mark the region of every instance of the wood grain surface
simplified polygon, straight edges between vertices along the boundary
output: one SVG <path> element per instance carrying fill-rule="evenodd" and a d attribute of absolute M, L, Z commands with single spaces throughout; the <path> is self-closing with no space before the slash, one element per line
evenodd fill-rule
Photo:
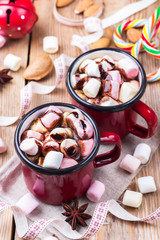
<path fill-rule="evenodd" d="M 0 88 L 0 100 L 1 102 L 0 115 L 9 116 L 16 116 L 19 114 L 20 104 L 20 89 L 25 85 L 25 81 L 22 77 L 22 74 L 28 62 L 32 61 L 35 57 L 43 51 L 42 45 L 43 41 L 43 37 L 50 35 L 54 35 L 58 37 L 59 43 L 59 52 L 53 55 L 50 55 L 52 59 L 57 58 L 62 52 L 72 57 L 76 57 L 81 54 L 80 50 L 70 45 L 71 37 L 74 34 L 85 34 L 83 27 L 67 27 L 57 22 L 54 18 L 52 12 L 53 0 L 35 1 L 36 10 L 39 16 L 39 20 L 36 25 L 31 35 L 19 40 L 9 40 L 5 46 L 0 50 L 1 70 L 3 67 L 3 60 L 7 53 L 12 53 L 23 58 L 23 66 L 18 72 L 10 74 L 15 78 L 11 82 Z M 160 240 L 160 224 L 158 221 L 151 224 L 141 223 L 126 222 L 109 215 L 106 219 L 105 223 L 98 233 L 89 240 L 119 240 Z M 145 167 L 142 170 L 132 182 L 128 189 L 137 190 L 137 178 L 143 176 L 151 175 L 155 179 L 158 191 L 151 194 L 144 195 L 143 204 L 137 209 L 125 208 L 131 213 L 139 217 L 145 216 L 159 207 L 160 199 L 160 148 L 158 148 L 153 157 L 151 162 Z M 70 102 L 69 96 L 65 87 L 65 80 L 54 92 L 48 95 L 34 95 L 30 109 L 44 103 L 61 101 L 62 102 Z M 6 211 L 0 218 L 0 240 L 19 240 L 16 231 L 11 211 Z M 18 123 L 8 127 L 0 127 L 0 135 L 5 141 L 8 147 L 7 153 L 1 154 L 0 157 L 0 167 L 15 153 L 13 141 L 15 129 Z M 156 111 L 159 116 L 160 110 L 160 81 L 152 84 L 148 84 L 147 88 L 142 100 Z M 136 1 L 133 0 L 124 0 L 122 1 L 114 0 L 105 1 L 105 9 L 102 17 L 108 16 L 128 4 Z M 139 59 L 147 73 L 156 70 L 159 66 L 159 61 L 151 57 L 145 53 L 141 53 Z M 146 9 L 132 16 L 128 19 L 148 18 L 159 5 L 160 1 L 158 1 Z M 66 8 L 58 10 L 65 16 L 75 18 L 81 18 L 81 16 L 75 16 L 73 12 L 74 7 L 77 1 L 75 1 Z M 53 69 L 52 73 L 39 82 L 48 85 L 53 85 L 55 80 L 55 72 Z M 112 27 L 114 30 L 117 25 L 113 25 Z M 156 39 L 160 40 L 159 35 Z"/>

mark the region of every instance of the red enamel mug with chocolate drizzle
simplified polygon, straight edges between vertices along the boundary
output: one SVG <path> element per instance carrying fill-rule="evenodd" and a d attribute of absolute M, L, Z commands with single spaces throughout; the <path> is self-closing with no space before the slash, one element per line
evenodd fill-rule
<path fill-rule="evenodd" d="M 78 57 L 71 65 L 69 69 L 67 74 L 66 85 L 69 93 L 71 97 L 71 102 L 75 105 L 84 110 L 92 116 L 96 122 L 98 126 L 100 131 L 112 131 L 118 134 L 122 138 L 123 138 L 130 133 L 137 136 L 141 138 L 149 138 L 153 136 L 156 131 L 157 127 L 158 120 L 156 115 L 154 111 L 148 106 L 140 100 L 145 90 L 147 82 L 145 72 L 142 66 L 139 61 L 129 54 L 123 51 L 118 49 L 108 48 L 100 48 L 102 49 L 97 49 L 86 52 Z M 119 104 L 112 106 L 105 106 L 95 105 L 88 102 L 79 97 L 76 93 L 71 84 L 71 79 L 72 75 L 76 72 L 80 64 L 84 59 L 89 59 L 101 58 L 106 55 L 108 55 L 117 61 L 124 58 L 132 59 L 137 65 L 139 69 L 139 74 L 138 76 L 140 84 L 140 88 L 136 95 L 132 99 L 125 103 Z M 144 119 L 147 124 L 147 128 L 137 123 L 138 114 Z"/>
<path fill-rule="evenodd" d="M 70 112 L 77 107 L 73 105 L 64 103 L 49 103 L 37 107 L 32 110 L 25 115 L 19 123 L 16 130 L 14 140 L 15 144 L 15 148 L 20 159 L 21 160 L 25 183 L 30 192 L 38 198 L 43 201 L 50 204 L 59 204 L 62 202 L 67 202 L 75 198 L 78 198 L 84 195 L 91 183 L 94 173 L 94 169 L 114 162 L 119 158 L 121 151 L 121 142 L 120 138 L 116 133 L 110 132 L 105 132 L 99 133 L 99 130 L 95 122 L 90 115 L 83 110 L 81 110 L 85 117 L 91 124 L 94 130 L 94 145 L 92 150 L 90 154 L 82 161 L 76 165 L 68 168 L 62 169 L 50 169 L 42 167 L 29 160 L 24 153 L 20 150 L 20 143 L 22 134 L 30 125 L 33 120 L 44 114 L 48 107 L 52 105 L 57 106 L 60 110 Z M 113 149 L 97 156 L 96 155 L 99 149 L 100 143 L 114 144 Z"/>

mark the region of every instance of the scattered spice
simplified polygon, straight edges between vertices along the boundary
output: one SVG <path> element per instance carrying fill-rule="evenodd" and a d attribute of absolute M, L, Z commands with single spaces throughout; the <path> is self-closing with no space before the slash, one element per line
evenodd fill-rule
<path fill-rule="evenodd" d="M 9 74 L 8 76 L 9 69 L 4 69 L 0 70 L 0 84 L 4 84 L 11 80 L 12 79 L 13 79 Z"/>
<path fill-rule="evenodd" d="M 75 230 L 77 226 L 77 224 L 78 224 L 84 227 L 87 226 L 86 222 L 83 220 L 91 219 L 89 218 L 93 217 L 88 214 L 84 213 L 84 212 L 87 208 L 88 207 L 88 203 L 83 205 L 79 207 L 78 206 L 78 200 L 74 200 L 74 204 L 72 208 L 70 205 L 69 205 L 65 203 L 62 203 L 63 208 L 67 211 L 63 213 L 62 214 L 67 217 L 65 221 L 70 223 L 72 227 L 72 230 Z"/>

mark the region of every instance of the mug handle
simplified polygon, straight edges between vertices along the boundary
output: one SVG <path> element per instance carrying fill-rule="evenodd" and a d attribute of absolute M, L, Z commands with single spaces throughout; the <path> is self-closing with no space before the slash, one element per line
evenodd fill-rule
<path fill-rule="evenodd" d="M 94 158 L 93 163 L 94 167 L 97 168 L 114 162 L 118 159 L 121 153 L 121 140 L 118 134 L 111 132 L 101 132 L 100 135 L 100 142 L 103 143 L 115 144 L 115 147 L 111 150 L 109 152 L 105 153 L 99 155 Z"/>
<path fill-rule="evenodd" d="M 154 111 L 149 107 L 141 101 L 138 101 L 133 107 L 132 105 L 132 109 L 136 112 L 141 116 L 143 117 L 146 122 L 148 126 L 148 128 L 146 128 L 137 124 L 136 124 L 128 131 L 131 133 L 141 138 L 149 138 L 153 136 L 156 131 L 158 122 L 158 119 Z"/>

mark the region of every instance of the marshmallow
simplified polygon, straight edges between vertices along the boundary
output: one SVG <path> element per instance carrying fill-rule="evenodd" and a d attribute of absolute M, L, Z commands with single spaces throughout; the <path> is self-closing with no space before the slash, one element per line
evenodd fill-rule
<path fill-rule="evenodd" d="M 94 132 L 92 125 L 87 121 L 85 120 L 80 120 L 78 119 L 74 124 L 74 129 L 76 132 L 76 133 L 80 139 L 88 139 L 92 137 Z"/>
<path fill-rule="evenodd" d="M 140 88 L 140 84 L 139 81 L 135 80 L 132 80 L 128 82 L 130 83 L 137 89 L 137 93 L 138 92 Z"/>
<path fill-rule="evenodd" d="M 71 158 L 63 158 L 62 162 L 60 166 L 60 169 L 68 168 L 74 166 L 78 164 L 78 162 Z"/>
<path fill-rule="evenodd" d="M 124 103 L 125 102 L 129 101 L 130 100 L 137 94 L 137 89 L 133 86 L 134 85 L 128 82 L 124 82 L 121 86 L 119 97 L 119 100 Z"/>
<path fill-rule="evenodd" d="M 42 143 L 39 141 L 33 138 L 27 138 L 23 140 L 20 145 L 20 149 L 27 154 L 31 156 L 33 156 L 37 155 L 40 151 L 42 147 Z"/>
<path fill-rule="evenodd" d="M 3 64 L 5 67 L 13 71 L 17 71 L 21 66 L 22 60 L 23 59 L 19 57 L 12 54 L 8 54 L 5 58 Z"/>
<path fill-rule="evenodd" d="M 95 98 L 98 94 L 101 86 L 101 82 L 100 80 L 95 78 L 91 78 L 85 85 L 83 88 L 83 91 L 86 96 L 90 98 Z"/>
<path fill-rule="evenodd" d="M 53 129 L 50 133 L 51 138 L 57 142 L 60 143 L 65 139 L 67 138 L 67 131 L 63 128 L 59 128 L 61 127 Z"/>
<path fill-rule="evenodd" d="M 28 130 L 24 131 L 24 133 L 22 135 L 21 139 L 23 140 L 27 138 L 34 138 L 40 141 L 42 141 L 44 139 L 44 135 L 38 132 L 31 130 Z"/>
<path fill-rule="evenodd" d="M 98 202 L 102 196 L 105 191 L 105 186 L 102 182 L 95 180 L 90 186 L 87 191 L 86 195 L 89 200 L 93 202 Z"/>
<path fill-rule="evenodd" d="M 73 138 L 73 133 L 71 129 L 72 128 L 64 128 L 67 133 L 67 135 L 69 138 Z"/>
<path fill-rule="evenodd" d="M 89 59 L 85 59 L 79 66 L 79 72 L 84 73 L 85 73 L 85 68 L 88 64 L 92 62 L 94 60 Z"/>
<path fill-rule="evenodd" d="M 79 109 L 74 109 L 66 118 L 67 123 L 68 123 L 72 126 L 73 126 L 75 121 L 77 121 L 77 119 L 84 119 L 84 115 L 82 113 Z"/>
<path fill-rule="evenodd" d="M 60 115 L 64 114 L 63 113 L 58 107 L 51 105 L 51 107 L 50 105 L 46 111 L 46 113 L 49 112 L 55 112 L 59 114 Z"/>
<path fill-rule="evenodd" d="M 38 165 L 42 167 L 43 166 L 44 158 L 45 157 L 39 157 L 38 160 Z"/>
<path fill-rule="evenodd" d="M 118 66 L 118 67 L 122 72 L 128 79 L 132 79 L 136 77 L 137 77 L 138 73 L 139 73 L 139 69 L 136 63 L 132 60 L 128 58 L 124 58 L 120 60 L 119 59 Z"/>
<path fill-rule="evenodd" d="M 60 148 L 61 152 L 66 156 L 64 157 L 70 158 L 74 158 L 76 161 L 80 156 L 80 149 L 77 143 L 74 139 L 70 139 L 68 138 L 64 140 L 63 140 L 60 146 Z"/>
<path fill-rule="evenodd" d="M 108 70 L 112 70 L 115 66 L 115 62 L 114 61 L 110 56 L 106 55 L 102 58 L 101 62 L 105 62 L 104 61 L 108 64 L 107 65 Z"/>
<path fill-rule="evenodd" d="M 87 99 L 87 98 L 83 91 L 81 90 L 75 90 L 75 93 L 82 99 L 86 101 Z"/>
<path fill-rule="evenodd" d="M 112 106 L 119 105 L 117 104 L 119 103 L 110 97 L 106 96 L 102 98 L 99 104 L 101 106 Z"/>
<path fill-rule="evenodd" d="M 59 169 L 63 158 L 63 154 L 61 152 L 51 151 L 49 152 L 48 152 L 44 159 L 43 166 L 43 167 L 48 168 L 55 169 Z"/>
<path fill-rule="evenodd" d="M 72 75 L 71 80 L 72 87 L 77 89 L 80 90 L 83 88 L 87 81 L 87 74 L 74 74 L 76 75 Z"/>
<path fill-rule="evenodd" d="M 125 205 L 131 207 L 137 208 L 141 205 L 142 201 L 142 195 L 143 197 L 142 193 L 137 192 L 128 190 L 127 189 L 123 197 L 123 202 L 122 200 L 123 205 Z"/>
<path fill-rule="evenodd" d="M 157 190 L 156 187 L 154 179 L 152 176 L 146 176 L 144 177 L 138 178 L 138 185 L 139 189 L 142 194 L 153 192 L 155 192 Z"/>
<path fill-rule="evenodd" d="M 16 207 L 17 205 L 20 209 L 21 208 L 25 215 L 26 215 L 30 214 L 33 210 L 37 208 L 39 205 L 38 201 L 35 199 L 31 193 L 28 193 L 22 197 L 16 204 Z"/>
<path fill-rule="evenodd" d="M 151 147 L 148 145 L 144 143 L 141 143 L 137 145 L 134 152 L 133 156 L 139 159 L 140 159 L 140 160 L 142 164 L 146 164 L 149 160 L 151 152 Z"/>
<path fill-rule="evenodd" d="M 70 113 L 71 112 L 64 112 L 62 116 L 62 126 L 66 126 L 67 128 L 68 125 L 67 118 Z"/>
<path fill-rule="evenodd" d="M 91 152 L 93 148 L 94 143 L 94 139 L 92 138 L 88 140 L 79 140 L 78 143 L 80 147 L 81 151 L 81 156 L 84 157 L 88 156 Z"/>
<path fill-rule="evenodd" d="M 120 72 L 117 70 L 112 70 L 114 71 L 109 71 L 108 73 L 111 78 L 112 81 L 117 82 L 120 84 L 124 83 L 123 82 L 122 78 L 121 77 Z"/>
<path fill-rule="evenodd" d="M 101 62 L 102 58 L 95 58 L 94 61 L 97 62 Z"/>
<path fill-rule="evenodd" d="M 52 112 L 47 111 L 41 118 L 41 121 L 44 126 L 48 129 L 50 130 L 54 128 L 59 125 L 60 122 L 62 118 L 58 113 L 54 112 L 50 111 Z"/>
<path fill-rule="evenodd" d="M 56 53 L 58 50 L 58 38 L 54 36 L 47 36 L 43 38 L 43 50 L 48 53 Z"/>
<path fill-rule="evenodd" d="M 111 81 L 111 85 L 112 85 L 110 94 L 109 94 L 113 99 L 118 100 L 119 96 L 119 92 L 120 84 L 117 82 Z"/>
<path fill-rule="evenodd" d="M 51 236 L 48 236 L 42 239 L 43 240 L 59 240 L 55 237 Z"/>
<path fill-rule="evenodd" d="M 44 133 L 48 131 L 43 125 L 41 122 L 40 118 L 36 119 L 31 123 L 30 129 L 37 132 Z"/>
<path fill-rule="evenodd" d="M 122 160 L 119 166 L 121 167 L 119 168 L 121 168 L 131 173 L 137 172 L 136 171 L 139 167 L 141 163 L 142 162 L 138 159 L 129 154 L 127 154 Z"/>
<path fill-rule="evenodd" d="M 59 151 L 59 144 L 55 141 L 50 141 L 50 139 L 47 143 L 45 140 L 45 145 L 43 142 L 42 152 L 45 157 L 48 153 L 48 152 L 53 151 Z"/>
<path fill-rule="evenodd" d="M 6 38 L 0 35 L 0 48 L 2 48 L 5 44 L 7 40 L 6 39 Z"/>
<path fill-rule="evenodd" d="M 0 138 L 0 153 L 3 153 L 7 151 L 7 147 L 2 138 Z"/>
<path fill-rule="evenodd" d="M 100 72 L 98 64 L 93 60 L 90 60 L 86 59 L 85 61 L 84 59 L 84 63 L 83 61 L 79 68 L 80 72 L 86 73 L 88 76 L 97 77 L 97 78 L 100 77 Z"/>

